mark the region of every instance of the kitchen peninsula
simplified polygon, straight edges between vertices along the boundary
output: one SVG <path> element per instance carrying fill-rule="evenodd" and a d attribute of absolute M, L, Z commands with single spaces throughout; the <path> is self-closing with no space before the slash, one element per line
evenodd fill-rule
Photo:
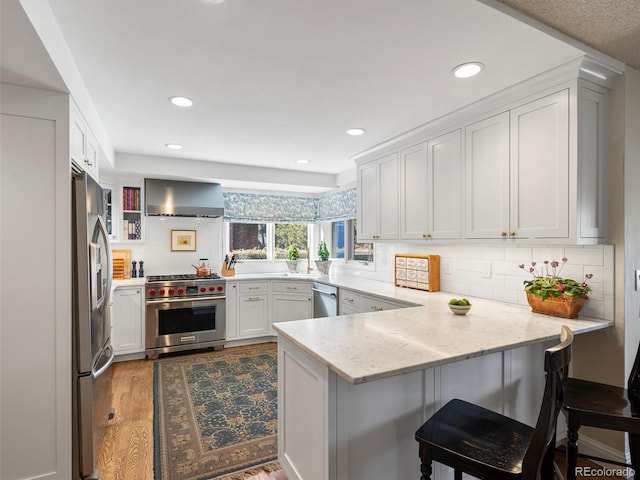
<path fill-rule="evenodd" d="M 610 321 L 585 318 L 570 320 L 535 314 L 527 307 L 470 297 L 473 309 L 465 316 L 454 316 L 446 306 L 452 295 L 445 292 L 421 293 L 389 286 L 389 296 L 397 300 L 410 301 L 421 306 L 379 312 L 286 322 L 273 325 L 279 336 L 279 459 L 289 479 L 403 479 L 419 477 L 418 447 L 414 439 L 415 430 L 450 398 L 461 398 L 501 412 L 531 425 L 537 417 L 544 380 L 543 364 L 544 350 L 558 342 L 561 325 L 567 325 L 576 335 L 612 326 Z M 452 478 L 452 473 L 440 465 L 435 465 L 435 478 Z M 328 278 L 328 282 L 339 285 L 341 280 Z M 368 291 L 363 279 L 362 292 Z"/>

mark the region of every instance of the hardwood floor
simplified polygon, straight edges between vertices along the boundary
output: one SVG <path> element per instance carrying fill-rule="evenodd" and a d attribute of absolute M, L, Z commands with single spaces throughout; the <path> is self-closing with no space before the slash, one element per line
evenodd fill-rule
<path fill-rule="evenodd" d="M 114 367 L 113 384 L 115 416 L 109 423 L 97 466 L 101 480 L 150 480 L 154 479 L 153 460 L 153 361 L 136 360 L 116 363 Z M 270 473 L 261 473 L 245 480 L 287 480 L 283 470 Z M 624 477 L 600 476 L 589 476 L 589 480 L 610 480 Z M 581 460 L 579 465 L 600 468 L 592 462 Z M 558 464 L 564 470 L 564 455 L 558 453 Z"/>
<path fill-rule="evenodd" d="M 108 425 L 98 464 L 101 480 L 150 480 L 154 478 L 153 471 L 153 361 L 137 360 L 133 361 L 114 363 L 113 382 L 115 416 Z"/>

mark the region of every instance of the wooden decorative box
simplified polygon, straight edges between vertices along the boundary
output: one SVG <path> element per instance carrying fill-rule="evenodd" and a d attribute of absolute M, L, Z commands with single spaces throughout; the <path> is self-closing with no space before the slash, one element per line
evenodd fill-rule
<path fill-rule="evenodd" d="M 440 257 L 436 255 L 402 254 L 395 254 L 395 263 L 394 284 L 398 286 L 434 292 L 440 290 Z"/>

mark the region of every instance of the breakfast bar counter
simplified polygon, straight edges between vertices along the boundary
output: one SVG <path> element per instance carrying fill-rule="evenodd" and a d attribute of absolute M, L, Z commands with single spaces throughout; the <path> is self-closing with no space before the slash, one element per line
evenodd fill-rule
<path fill-rule="evenodd" d="M 447 304 L 454 295 L 443 292 L 426 293 L 386 286 L 391 292 L 389 297 L 421 305 L 402 309 L 273 324 L 279 335 L 279 459 L 289 479 L 350 479 L 402 479 L 419 478 L 418 448 L 414 436 L 415 430 L 434 412 L 452 398 L 460 398 L 503 413 L 530 425 L 535 424 L 542 395 L 544 350 L 558 342 L 562 325 L 566 325 L 577 335 L 613 325 L 610 321 L 586 318 L 570 320 L 532 313 L 528 307 L 469 297 L 472 307 L 467 315 L 452 315 Z M 452 472 L 436 463 L 433 478 L 453 478 Z M 565 427 L 561 418 L 558 425 L 560 438 Z"/>

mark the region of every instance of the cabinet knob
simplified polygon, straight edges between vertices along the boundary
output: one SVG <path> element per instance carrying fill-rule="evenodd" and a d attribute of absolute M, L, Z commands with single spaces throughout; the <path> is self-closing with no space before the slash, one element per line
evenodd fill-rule
<path fill-rule="evenodd" d="M 516 236 L 516 232 L 515 231 L 511 231 L 510 234 L 511 237 Z"/>
<path fill-rule="evenodd" d="M 502 237 L 506 237 L 507 236 L 507 232 L 506 231 L 502 231 L 501 234 Z"/>

